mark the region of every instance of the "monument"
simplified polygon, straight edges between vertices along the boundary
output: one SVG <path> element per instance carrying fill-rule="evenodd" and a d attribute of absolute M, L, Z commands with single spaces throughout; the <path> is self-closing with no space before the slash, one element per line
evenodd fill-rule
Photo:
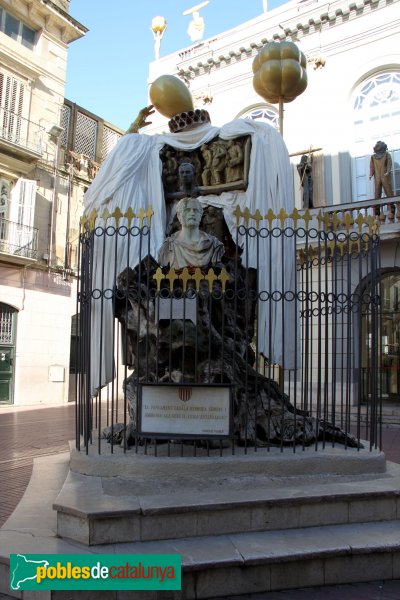
<path fill-rule="evenodd" d="M 124 386 L 131 421 L 128 428 L 106 433 L 119 441 L 122 432 L 129 446 L 146 437 L 158 439 L 170 435 L 227 438 L 238 444 L 265 445 L 302 443 L 308 445 L 320 437 L 357 445 L 353 437 L 323 419 L 316 419 L 293 405 L 273 377 L 260 369 L 260 361 L 294 369 L 297 352 L 298 305 L 295 299 L 295 258 L 291 234 L 286 235 L 285 222 L 294 209 L 290 162 L 282 138 L 270 125 L 238 119 L 220 128 L 212 127 L 207 111 L 194 109 L 188 88 L 174 76 L 162 76 L 150 87 L 150 96 L 157 110 L 171 117 L 169 124 L 172 134 L 149 136 L 137 134 L 153 111 L 152 105 L 144 109 L 106 161 L 85 197 L 86 212 L 99 232 L 93 239 L 93 265 L 92 280 L 95 290 L 111 290 L 101 295 L 101 302 L 92 301 L 90 309 L 92 343 L 90 387 L 93 396 L 113 378 L 113 347 L 109 342 L 113 317 L 117 317 L 122 325 L 123 361 L 133 373 L 125 377 Z M 281 224 L 272 235 L 259 227 L 267 209 L 280 215 Z M 192 399 L 192 421 L 181 419 L 182 402 Z M 222 427 L 216 427 L 218 410 L 227 415 Z M 209 427 L 200 419 L 202 411 L 207 411 Z M 131 227 L 135 216 L 140 218 L 140 226 Z M 194 418 L 204 425 L 193 428 Z M 219 396 L 222 405 L 216 405 L 213 399 Z"/>

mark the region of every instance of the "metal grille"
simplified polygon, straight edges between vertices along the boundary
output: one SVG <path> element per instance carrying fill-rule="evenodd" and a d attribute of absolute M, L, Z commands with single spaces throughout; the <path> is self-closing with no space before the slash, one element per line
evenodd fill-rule
<path fill-rule="evenodd" d="M 61 135 L 61 145 L 67 147 L 68 143 L 69 132 L 71 113 L 71 109 L 68 105 L 64 105 L 62 109 L 61 116 L 61 126 L 63 129 L 63 131 Z"/>
<path fill-rule="evenodd" d="M 77 112 L 76 132 L 75 147 L 75 151 L 80 154 L 82 154 L 95 161 L 96 154 L 97 129 L 98 125 L 97 121 L 80 112 Z"/>
<path fill-rule="evenodd" d="M 4 304 L 0 303 L 0 344 L 13 344 L 13 316 L 15 311 L 10 307 Z"/>
<path fill-rule="evenodd" d="M 123 225 L 117 209 L 107 225 L 94 227 L 93 216 L 81 238 L 80 327 L 78 417 L 77 447 L 83 442 L 86 447 L 96 438 L 99 453 L 107 435 L 109 442 L 158 455 L 160 439 L 170 453 L 171 438 L 180 445 L 181 454 L 195 454 L 201 448 L 209 450 L 210 437 L 222 454 L 222 448 L 242 446 L 247 450 L 273 446 L 295 449 L 314 444 L 315 450 L 337 443 L 354 447 L 367 438 L 371 448 L 380 445 L 381 400 L 378 395 L 378 356 L 381 346 L 378 330 L 380 303 L 377 279 L 379 268 L 379 239 L 371 223 L 364 218 L 357 232 L 339 222 L 336 214 L 329 222 L 321 215 L 310 224 L 310 214 L 306 210 L 304 219 L 298 213 L 260 216 L 237 212 L 238 223 L 235 247 L 245 250 L 241 258 L 237 252 L 224 257 L 223 263 L 212 268 L 177 271 L 161 267 L 148 253 L 151 246 L 151 230 L 147 224 L 132 225 L 132 214 L 128 212 Z M 215 428 L 211 435 L 160 432 L 143 428 L 143 403 L 161 400 L 178 388 L 182 411 L 192 392 L 201 387 L 205 398 L 219 387 L 222 395 L 229 388 L 231 395 L 232 422 L 222 437 Z M 363 380 L 360 329 L 363 315 L 368 315 L 370 352 L 368 359 L 367 383 Z M 293 268 L 276 258 L 279 254 L 288 257 Z M 116 267 L 123 248 L 127 253 L 120 267 Z M 368 387 L 367 406 L 363 405 L 364 387 Z M 114 369 L 119 364 L 125 365 L 123 376 Z M 122 355 L 108 351 L 122 345 Z M 106 378 L 111 382 L 107 388 L 101 389 Z M 164 401 L 164 419 L 169 401 Z M 107 271 L 111 273 L 111 279 L 104 278 Z"/>
<path fill-rule="evenodd" d="M 102 155 L 102 160 L 104 160 L 114 147 L 122 136 L 118 133 L 106 126 L 104 126 L 103 131 Z"/>

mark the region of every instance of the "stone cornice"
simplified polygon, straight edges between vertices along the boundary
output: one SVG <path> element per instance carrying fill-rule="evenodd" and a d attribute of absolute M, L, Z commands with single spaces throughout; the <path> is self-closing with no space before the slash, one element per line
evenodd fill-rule
<path fill-rule="evenodd" d="M 55 13 L 61 18 L 74 28 L 75 30 L 79 30 L 80 34 L 79 38 L 80 37 L 88 32 L 89 29 L 72 17 L 58 6 L 51 0 L 38 0 L 41 4 L 46 6 Z"/>
<path fill-rule="evenodd" d="M 242 60 L 254 57 L 265 44 L 272 41 L 282 41 L 286 40 L 295 41 L 308 35 L 362 16 L 366 9 L 383 8 L 387 5 L 393 4 L 400 0 L 358 0 L 354 2 L 338 2 L 326 5 L 322 8 L 332 7 L 322 11 L 316 6 L 312 17 L 309 4 L 304 7 L 308 9 L 307 15 L 303 15 L 303 19 L 292 16 L 287 18 L 287 25 L 280 24 L 272 28 L 268 36 L 222 53 L 218 54 L 212 50 L 212 44 L 214 40 L 210 40 L 208 49 L 197 53 L 197 57 L 209 55 L 206 60 L 196 60 L 196 48 L 189 48 L 178 53 L 180 59 L 177 64 L 177 75 L 187 81 L 215 69 L 232 65 Z"/>
<path fill-rule="evenodd" d="M 11 10 L 29 25 L 31 24 L 37 29 L 44 29 L 51 34 L 58 33 L 55 37 L 59 37 L 64 43 L 68 43 L 80 38 L 85 35 L 88 29 L 55 4 L 50 0 L 5 0 L 4 8 Z"/>

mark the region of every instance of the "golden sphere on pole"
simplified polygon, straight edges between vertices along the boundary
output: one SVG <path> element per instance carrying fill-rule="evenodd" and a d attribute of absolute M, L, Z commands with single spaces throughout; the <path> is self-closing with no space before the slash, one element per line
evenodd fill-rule
<path fill-rule="evenodd" d="M 150 100 L 159 113 L 167 117 L 171 118 L 181 112 L 193 110 L 194 108 L 193 100 L 190 92 L 182 80 L 175 76 L 171 75 L 162 75 L 151 84 L 149 92 Z"/>
<path fill-rule="evenodd" d="M 162 35 L 167 27 L 167 23 L 165 18 L 161 16 L 156 16 L 152 19 L 151 28 L 152 30 L 155 35 Z"/>

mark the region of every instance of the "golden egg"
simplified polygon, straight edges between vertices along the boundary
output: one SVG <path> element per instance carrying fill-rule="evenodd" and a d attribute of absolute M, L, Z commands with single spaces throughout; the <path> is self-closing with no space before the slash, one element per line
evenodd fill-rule
<path fill-rule="evenodd" d="M 167 117 L 171 118 L 177 114 L 185 111 L 194 110 L 193 100 L 189 90 L 183 82 L 178 77 L 170 75 L 162 75 L 151 84 L 149 92 L 150 100 L 158 112 Z"/>

